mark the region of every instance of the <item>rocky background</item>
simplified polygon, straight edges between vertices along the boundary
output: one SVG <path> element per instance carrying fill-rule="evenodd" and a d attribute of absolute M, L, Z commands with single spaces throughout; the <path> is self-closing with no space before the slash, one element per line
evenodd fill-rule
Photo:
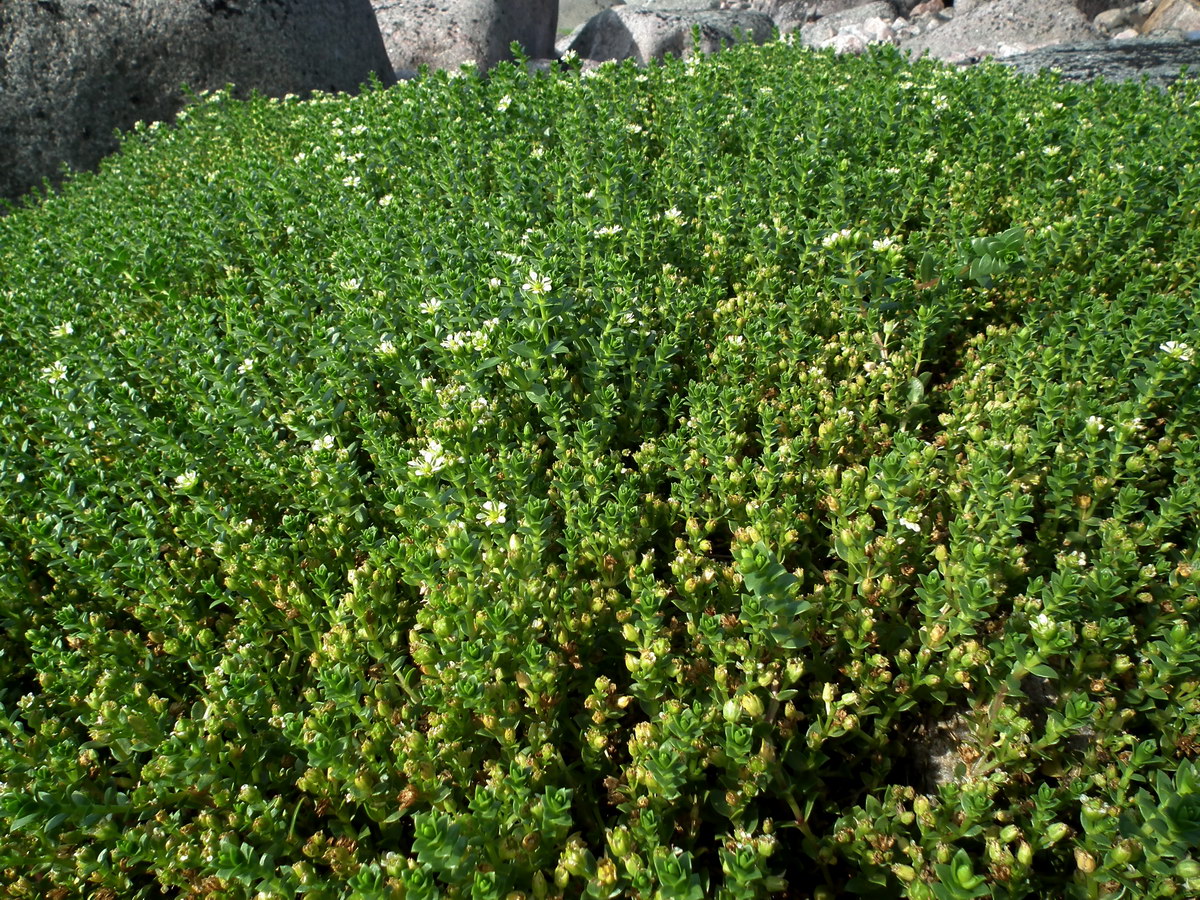
<path fill-rule="evenodd" d="M 15 199 L 48 180 L 58 184 L 69 170 L 90 170 L 117 147 L 116 129 L 128 130 L 138 121 L 169 121 L 187 100 L 184 85 L 197 92 L 235 84 L 242 95 L 254 90 L 274 96 L 315 91 L 355 91 L 372 76 L 386 85 L 416 75 L 420 67 L 449 68 L 472 64 L 486 68 L 510 56 L 510 44 L 519 43 L 533 66 L 545 67 L 564 54 L 582 58 L 585 71 L 609 60 L 634 59 L 641 65 L 669 54 L 711 53 L 737 40 L 767 41 L 780 33 L 813 48 L 860 54 L 872 43 L 891 43 L 910 53 L 968 65 L 991 55 L 1028 72 L 1048 65 L 1063 68 L 1065 77 L 1148 78 L 1159 86 L 1175 78 L 1185 64 L 1200 70 L 1200 0 L 627 0 L 279 0 L 0 0 L 0 199 Z M 701 44 L 693 46 L 694 27 L 700 28 Z"/>

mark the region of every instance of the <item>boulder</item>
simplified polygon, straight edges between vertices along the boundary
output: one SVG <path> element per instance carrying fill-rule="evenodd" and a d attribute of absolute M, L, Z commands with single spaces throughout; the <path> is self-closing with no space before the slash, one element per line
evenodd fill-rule
<path fill-rule="evenodd" d="M 425 64 L 436 69 L 455 69 L 469 62 L 488 69 L 503 60 L 512 59 L 510 44 L 517 42 L 529 58 L 553 58 L 558 16 L 558 0 L 373 0 L 372 5 L 394 70 L 414 70 Z"/>
<path fill-rule="evenodd" d="M 1050 45 L 1094 40 L 1099 33 L 1071 0 L 992 0 L 971 7 L 968 12 L 958 14 L 937 28 L 900 42 L 901 48 L 911 51 L 914 58 L 927 54 L 949 62 L 963 62 L 991 56 L 1000 58 Z"/>
<path fill-rule="evenodd" d="M 1146 19 L 1141 29 L 1143 35 L 1170 30 L 1188 32 L 1200 29 L 1200 3 L 1195 0 L 1161 0 L 1151 15 Z"/>
<path fill-rule="evenodd" d="M 772 38 L 775 32 L 774 22 L 764 13 L 747 10 L 682 10 L 672 11 L 624 6 L 606 10 L 593 17 L 566 41 L 560 43 L 560 50 L 573 52 L 583 59 L 600 61 L 634 59 L 641 65 L 669 54 L 686 57 L 694 53 L 710 53 L 741 40 L 749 39 L 761 44 Z M 698 26 L 700 30 L 700 45 L 693 44 L 693 29 Z"/>
<path fill-rule="evenodd" d="M 800 28 L 800 40 L 806 46 L 817 48 L 833 47 L 839 52 L 861 53 L 867 43 L 891 42 L 893 35 L 889 24 L 896 18 L 896 7 L 888 0 L 875 0 L 852 8 L 825 16 Z"/>
<path fill-rule="evenodd" d="M 319 91 L 355 91 L 374 73 L 387 85 L 395 80 L 368 0 L 174 0 L 168 4 L 157 0 L 39 0 L 35 2 L 0 1 L 0 161 L 0 197 L 13 199 L 47 178 L 59 182 L 63 163 L 76 170 L 90 169 L 117 147 L 114 129 L 129 129 L 138 121 L 169 121 L 185 102 L 184 84 L 196 92 L 235 83 L 239 97 L 255 90 L 271 96 Z"/>
<path fill-rule="evenodd" d="M 1188 67 L 1190 77 L 1200 76 L 1200 41 L 1143 37 L 1132 40 L 1087 42 L 1050 47 L 1006 58 L 1002 62 L 1025 74 L 1034 74 L 1043 69 L 1058 69 L 1065 80 L 1080 81 L 1103 79 L 1116 82 L 1147 80 L 1149 85 L 1162 88 L 1178 79 L 1181 69 Z"/>

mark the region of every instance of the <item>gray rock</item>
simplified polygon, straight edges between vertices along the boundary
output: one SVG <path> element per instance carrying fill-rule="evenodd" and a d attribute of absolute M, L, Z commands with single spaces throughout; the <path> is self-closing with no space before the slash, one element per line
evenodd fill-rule
<path fill-rule="evenodd" d="M 548 58 L 554 56 L 559 0 L 372 0 L 375 13 L 392 66 L 397 70 L 418 69 L 421 65 L 450 70 L 470 62 L 487 69 L 503 60 L 511 59 L 510 44 L 517 42 L 529 58 Z"/>
<path fill-rule="evenodd" d="M 1188 67 L 1190 77 L 1200 76 L 1200 41 L 1184 41 L 1143 37 L 1134 40 L 1086 42 L 1045 48 L 1001 60 L 1024 74 L 1034 74 L 1043 69 L 1059 69 L 1063 79 L 1074 81 L 1106 80 L 1111 81 L 1139 81 L 1145 76 L 1151 86 L 1163 88 L 1178 79 L 1181 69 Z"/>
<path fill-rule="evenodd" d="M 915 58 L 926 54 L 950 62 L 959 62 L 990 56 L 1000 58 L 1050 45 L 1092 40 L 1098 37 L 1098 32 L 1070 0 L 994 0 L 971 7 L 969 12 L 958 15 L 935 30 L 901 42 L 900 48 L 910 50 Z"/>
<path fill-rule="evenodd" d="M 598 61 L 632 59 L 642 64 L 669 54 L 685 57 L 697 52 L 710 53 L 747 38 L 759 44 L 769 40 L 775 32 L 774 22 L 763 13 L 751 11 L 710 10 L 689 10 L 671 11 L 623 6 L 607 10 L 593 17 L 566 42 L 559 43 L 561 50 L 575 52 L 581 59 Z M 700 45 L 693 46 L 693 28 L 700 28 Z"/>
<path fill-rule="evenodd" d="M 238 96 L 254 90 L 275 96 L 291 93 L 354 91 L 374 73 L 387 85 L 395 80 L 368 0 L 330 0 L 320 3 L 292 0 L 57 0 L 27 2 L 0 1 L 0 161 L 0 197 L 15 198 L 46 178 L 59 183 L 63 163 L 76 170 L 90 169 L 117 147 L 114 129 L 129 129 L 138 121 L 169 121 L 185 102 L 183 84 L 198 91 L 236 84 Z"/>

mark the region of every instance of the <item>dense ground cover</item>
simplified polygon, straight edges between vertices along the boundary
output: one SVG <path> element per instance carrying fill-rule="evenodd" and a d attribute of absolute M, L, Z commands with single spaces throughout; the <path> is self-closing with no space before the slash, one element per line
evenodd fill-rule
<path fill-rule="evenodd" d="M 1200 86 L 1185 81 L 1168 91 L 1018 78 L 996 64 L 961 70 L 881 52 L 841 59 L 778 44 L 652 68 L 532 76 L 503 65 L 486 79 L 439 74 L 358 96 L 241 103 L 217 93 L 189 108 L 177 127 L 140 128 L 100 173 L 0 220 L 0 894 L 12 897 L 790 897 L 1183 896 L 1200 890 L 1200 749 L 1198 331 Z"/>

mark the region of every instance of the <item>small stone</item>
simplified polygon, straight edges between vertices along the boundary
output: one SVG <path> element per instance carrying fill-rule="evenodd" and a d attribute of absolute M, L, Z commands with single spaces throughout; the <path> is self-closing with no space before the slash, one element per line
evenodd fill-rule
<path fill-rule="evenodd" d="M 1093 24 L 1097 27 L 1110 32 L 1115 32 L 1120 30 L 1125 26 L 1129 24 L 1129 15 L 1126 9 L 1118 7 L 1101 12 L 1093 20 Z"/>
<path fill-rule="evenodd" d="M 930 15 L 940 12 L 946 8 L 943 0 L 924 0 L 911 10 L 910 17 L 916 17 Z"/>

